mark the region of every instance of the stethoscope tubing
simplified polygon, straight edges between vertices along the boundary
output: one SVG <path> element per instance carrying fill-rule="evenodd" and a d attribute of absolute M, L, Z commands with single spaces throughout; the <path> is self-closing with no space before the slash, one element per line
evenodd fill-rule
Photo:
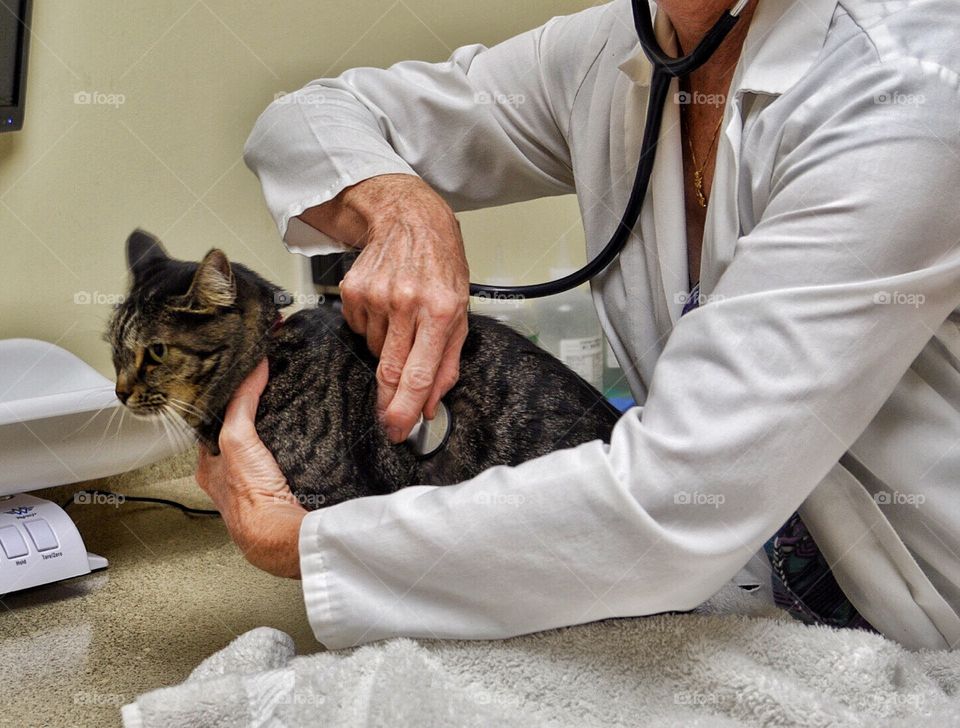
<path fill-rule="evenodd" d="M 736 23 L 749 0 L 740 0 L 720 17 L 692 52 L 686 56 L 674 59 L 665 54 L 655 36 L 650 13 L 640 7 L 647 0 L 633 0 L 632 6 L 634 23 L 640 44 L 646 56 L 653 66 L 648 103 L 639 159 L 630 196 L 616 229 L 603 249 L 580 269 L 560 278 L 543 283 L 513 286 L 470 283 L 470 296 L 523 299 L 544 297 L 573 289 L 601 273 L 618 257 L 628 241 L 639 216 L 652 174 L 663 115 L 672 80 L 689 74 L 705 63 L 713 54 Z"/>

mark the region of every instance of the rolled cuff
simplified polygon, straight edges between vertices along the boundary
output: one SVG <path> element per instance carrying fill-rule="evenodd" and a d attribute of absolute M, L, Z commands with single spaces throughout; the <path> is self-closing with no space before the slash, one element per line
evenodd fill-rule
<path fill-rule="evenodd" d="M 335 649 L 328 629 L 332 623 L 330 604 L 330 596 L 325 559 L 319 544 L 319 531 L 317 522 L 324 514 L 324 509 L 309 512 L 302 521 L 299 534 L 299 549 L 302 584 L 305 606 L 309 623 L 316 638 L 328 649 Z"/>
<path fill-rule="evenodd" d="M 352 250 L 351 246 L 341 241 L 336 240 L 309 225 L 297 217 L 307 210 L 325 203 L 337 196 L 342 190 L 370 178 L 386 174 L 406 174 L 417 176 L 413 169 L 401 161 L 396 162 L 381 162 L 368 166 L 359 168 L 347 176 L 339 176 L 329 185 L 309 196 L 295 199 L 290 202 L 270 205 L 270 212 L 286 247 L 290 252 L 306 256 L 320 255 L 343 252 Z"/>

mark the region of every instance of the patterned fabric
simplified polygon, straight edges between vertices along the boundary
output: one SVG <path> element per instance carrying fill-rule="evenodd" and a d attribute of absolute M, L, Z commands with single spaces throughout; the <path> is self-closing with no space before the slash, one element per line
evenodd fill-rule
<path fill-rule="evenodd" d="M 871 625 L 860 615 L 838 585 L 825 558 L 817 546 L 798 513 L 794 513 L 788 520 L 763 547 L 772 567 L 771 579 L 775 603 L 796 619 L 809 624 L 823 624 L 837 627 L 856 628 L 875 631 Z M 681 316 L 697 308 L 701 299 L 699 281 L 692 289 L 685 300 Z"/>
<path fill-rule="evenodd" d="M 795 618 L 809 624 L 824 624 L 836 627 L 858 628 L 874 631 L 872 627 L 858 612 L 844 594 L 833 576 L 829 565 L 798 514 L 796 512 L 765 545 L 764 549 L 771 563 L 773 592 L 776 605 L 788 611 Z"/>

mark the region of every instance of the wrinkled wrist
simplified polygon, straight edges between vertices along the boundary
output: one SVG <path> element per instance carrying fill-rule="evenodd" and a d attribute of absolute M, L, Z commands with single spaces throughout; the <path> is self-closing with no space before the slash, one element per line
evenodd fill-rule
<path fill-rule="evenodd" d="M 250 508 L 242 519 L 242 527 L 247 536 L 241 546 L 248 561 L 259 568 L 279 577 L 300 579 L 299 540 L 300 527 L 307 511 L 296 503 L 286 503 L 277 501 L 269 503 L 263 502 L 259 508 Z"/>
<path fill-rule="evenodd" d="M 338 214 L 344 219 L 351 219 L 353 225 L 362 226 L 363 232 L 357 246 L 362 247 L 371 236 L 371 231 L 378 227 L 382 228 L 401 222 L 414 227 L 418 225 L 431 230 L 443 229 L 445 225 L 455 225 L 455 216 L 443 198 L 419 177 L 403 174 L 391 174 L 371 178 L 342 192 L 341 208 Z"/>
<path fill-rule="evenodd" d="M 386 209 L 399 200 L 408 198 L 418 186 L 431 190 L 420 178 L 412 174 L 393 173 L 374 176 L 363 180 L 342 190 L 336 197 L 322 204 L 303 211 L 298 217 L 312 227 L 337 241 L 355 248 L 363 248 L 367 242 L 369 226 L 384 215 Z"/>
<path fill-rule="evenodd" d="M 341 212 L 353 214 L 368 224 L 380 217 L 385 208 L 395 205 L 400 198 L 427 192 L 432 193 L 432 189 L 420 178 L 412 175 L 399 173 L 380 175 L 369 178 L 344 189 L 335 199 Z"/>

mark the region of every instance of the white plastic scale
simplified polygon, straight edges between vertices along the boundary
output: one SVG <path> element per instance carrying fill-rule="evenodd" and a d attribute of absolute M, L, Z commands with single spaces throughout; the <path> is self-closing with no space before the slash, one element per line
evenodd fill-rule
<path fill-rule="evenodd" d="M 176 453 L 181 445 L 168 436 L 160 423 L 123 416 L 111 382 L 74 355 L 50 343 L 28 339 L 0 340 L 0 595 L 85 574 L 107 567 L 107 559 L 87 552 L 82 537 L 68 514 L 57 504 L 22 492 L 69 483 L 76 483 L 131 470 Z"/>
<path fill-rule="evenodd" d="M 0 497 L 0 591 L 6 593 L 86 574 L 107 567 L 108 561 L 103 557 L 87 552 L 80 534 L 72 520 L 60 506 L 52 502 L 26 494 Z"/>

